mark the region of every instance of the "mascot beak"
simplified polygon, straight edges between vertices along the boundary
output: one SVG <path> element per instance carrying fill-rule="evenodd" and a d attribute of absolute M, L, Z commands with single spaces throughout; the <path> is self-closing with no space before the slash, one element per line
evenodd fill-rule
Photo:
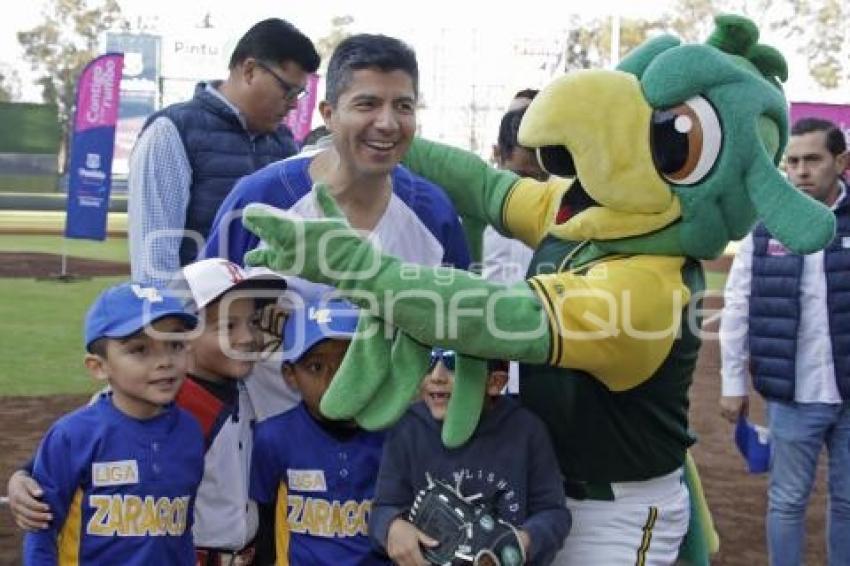
<path fill-rule="evenodd" d="M 519 142 L 528 147 L 537 148 L 544 167 L 551 173 L 562 176 L 575 176 L 595 205 L 564 224 L 565 236 L 586 238 L 609 239 L 638 235 L 662 228 L 680 217 L 681 211 L 678 200 L 655 168 L 650 145 L 650 132 L 652 109 L 643 96 L 640 84 L 634 75 L 620 71 L 600 70 L 584 70 L 571 73 L 555 81 L 538 94 L 527 110 L 519 131 Z M 559 155 L 558 163 L 568 165 L 560 170 L 547 165 L 547 157 Z"/>
<path fill-rule="evenodd" d="M 656 172 L 650 148 L 650 129 L 652 109 L 643 97 L 637 77 L 629 73 L 604 70 L 587 70 L 571 73 L 557 80 L 539 94 L 528 108 L 519 132 L 520 144 L 530 147 L 563 146 L 572 157 L 577 175 L 588 194 L 598 203 L 615 210 L 644 213 L 658 213 L 669 207 L 672 195 L 668 185 Z"/>

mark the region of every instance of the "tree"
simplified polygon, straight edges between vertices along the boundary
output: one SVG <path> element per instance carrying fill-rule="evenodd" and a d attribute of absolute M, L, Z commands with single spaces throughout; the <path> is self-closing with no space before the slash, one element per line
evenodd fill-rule
<path fill-rule="evenodd" d="M 0 102 L 6 102 L 15 100 L 20 97 L 21 83 L 20 78 L 17 72 L 8 65 L 4 63 L 0 63 Z"/>
<path fill-rule="evenodd" d="M 678 0 L 673 7 L 672 13 L 665 16 L 669 29 L 676 35 L 680 37 L 686 42 L 693 43 L 704 42 L 713 29 L 713 19 L 716 13 L 728 11 L 723 0 Z"/>
<path fill-rule="evenodd" d="M 609 65 L 612 61 L 611 50 L 612 18 L 583 20 L 573 15 L 566 31 L 564 52 L 560 54 L 553 66 L 554 74 L 577 69 L 600 68 Z M 661 20 L 624 19 L 620 20 L 620 42 L 618 59 L 645 41 L 649 34 L 665 29 L 665 23 Z"/>
<path fill-rule="evenodd" d="M 713 15 L 726 12 L 742 14 L 752 19 L 760 28 L 778 32 L 806 56 L 810 76 L 820 85 L 827 88 L 836 88 L 850 78 L 850 43 L 846 23 L 850 13 L 847 3 L 839 0 L 678 0 L 666 19 L 670 29 L 687 41 L 695 42 L 704 41 L 713 26 Z M 788 46 L 776 45 L 782 51 L 787 51 Z"/>
<path fill-rule="evenodd" d="M 120 9 L 116 0 L 97 0 L 97 4 L 91 7 L 86 0 L 48 0 L 43 12 L 44 22 L 27 31 L 18 32 L 17 37 L 24 50 L 24 60 L 29 62 L 33 71 L 41 74 L 36 83 L 42 87 L 42 97 L 44 102 L 55 105 L 58 109 L 58 118 L 63 140 L 62 154 L 67 156 L 67 146 L 74 103 L 76 82 L 85 65 L 98 54 L 98 38 L 102 32 L 120 24 Z"/>
<path fill-rule="evenodd" d="M 816 82 L 827 88 L 835 88 L 850 80 L 850 37 L 846 23 L 850 10 L 846 3 L 838 0 L 786 0 L 791 9 L 787 15 L 772 24 L 773 29 L 784 31 L 787 38 L 796 40 L 802 44 L 797 50 L 806 56 L 809 72 Z"/>
<path fill-rule="evenodd" d="M 316 49 L 321 57 L 323 67 L 326 68 L 331 55 L 339 43 L 351 35 L 349 27 L 355 19 L 350 15 L 336 16 L 331 18 L 331 28 L 327 35 L 320 38 L 315 43 Z"/>

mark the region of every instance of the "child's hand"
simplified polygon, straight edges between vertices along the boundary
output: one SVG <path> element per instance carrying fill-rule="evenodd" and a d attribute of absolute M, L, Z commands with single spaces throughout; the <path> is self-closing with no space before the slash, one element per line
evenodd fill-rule
<path fill-rule="evenodd" d="M 39 499 L 44 494 L 38 483 L 24 471 L 18 470 L 10 477 L 7 487 L 10 510 L 15 521 L 20 529 L 31 531 L 46 529 L 52 517 L 49 506 Z"/>
<path fill-rule="evenodd" d="M 388 533 L 387 551 L 391 559 L 400 566 L 427 566 L 428 562 L 424 559 L 420 550 L 420 544 L 431 547 L 437 546 L 438 542 L 425 535 L 409 522 L 397 517 L 390 525 Z"/>

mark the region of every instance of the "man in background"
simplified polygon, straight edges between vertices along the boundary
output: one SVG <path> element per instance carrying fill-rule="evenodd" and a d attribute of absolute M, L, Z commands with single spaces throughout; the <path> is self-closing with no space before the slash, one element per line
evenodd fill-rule
<path fill-rule="evenodd" d="M 841 176 L 849 160 L 844 136 L 832 122 L 807 117 L 794 124 L 786 153 L 786 168 L 790 181 L 802 191 L 833 209 L 837 218 L 837 236 L 825 250 L 800 257 L 786 249 L 761 224 L 742 241 L 727 280 L 720 332 L 722 388 L 721 415 L 733 422 L 747 415 L 749 404 L 747 376 L 751 374 L 755 389 L 766 399 L 772 451 L 768 497 L 767 534 L 770 565 L 801 565 L 804 542 L 804 516 L 814 482 L 819 454 L 825 444 L 829 455 L 828 557 L 830 565 L 850 565 L 850 286 L 850 208 L 846 184 Z"/>
<path fill-rule="evenodd" d="M 194 261 L 208 234 L 215 213 L 238 179 L 270 163 L 295 154 L 298 150 L 291 133 L 281 122 L 305 92 L 308 76 L 319 67 L 320 58 L 312 42 L 291 24 L 273 17 L 257 23 L 239 40 L 231 56 L 227 80 L 198 83 L 192 100 L 167 107 L 149 117 L 131 154 L 129 169 L 128 231 L 132 277 L 134 281 L 165 284 L 185 265 Z"/>

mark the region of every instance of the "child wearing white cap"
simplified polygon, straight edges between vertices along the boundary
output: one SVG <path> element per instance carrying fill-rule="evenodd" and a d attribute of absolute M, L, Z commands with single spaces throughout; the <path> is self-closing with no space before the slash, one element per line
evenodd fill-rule
<path fill-rule="evenodd" d="M 198 313 L 198 330 L 192 341 L 192 355 L 187 379 L 177 398 L 177 404 L 196 416 L 202 427 L 206 441 L 204 476 L 198 491 L 193 532 L 198 564 L 253 564 L 254 543 L 258 525 L 257 507 L 249 494 L 250 465 L 252 454 L 252 427 L 255 420 L 254 409 L 243 380 L 250 374 L 257 356 L 258 335 L 255 323 L 257 310 L 262 303 L 275 301 L 286 288 L 285 279 L 267 269 L 246 270 L 226 260 L 213 258 L 195 262 L 184 267 L 181 272 L 190 308 Z"/>

